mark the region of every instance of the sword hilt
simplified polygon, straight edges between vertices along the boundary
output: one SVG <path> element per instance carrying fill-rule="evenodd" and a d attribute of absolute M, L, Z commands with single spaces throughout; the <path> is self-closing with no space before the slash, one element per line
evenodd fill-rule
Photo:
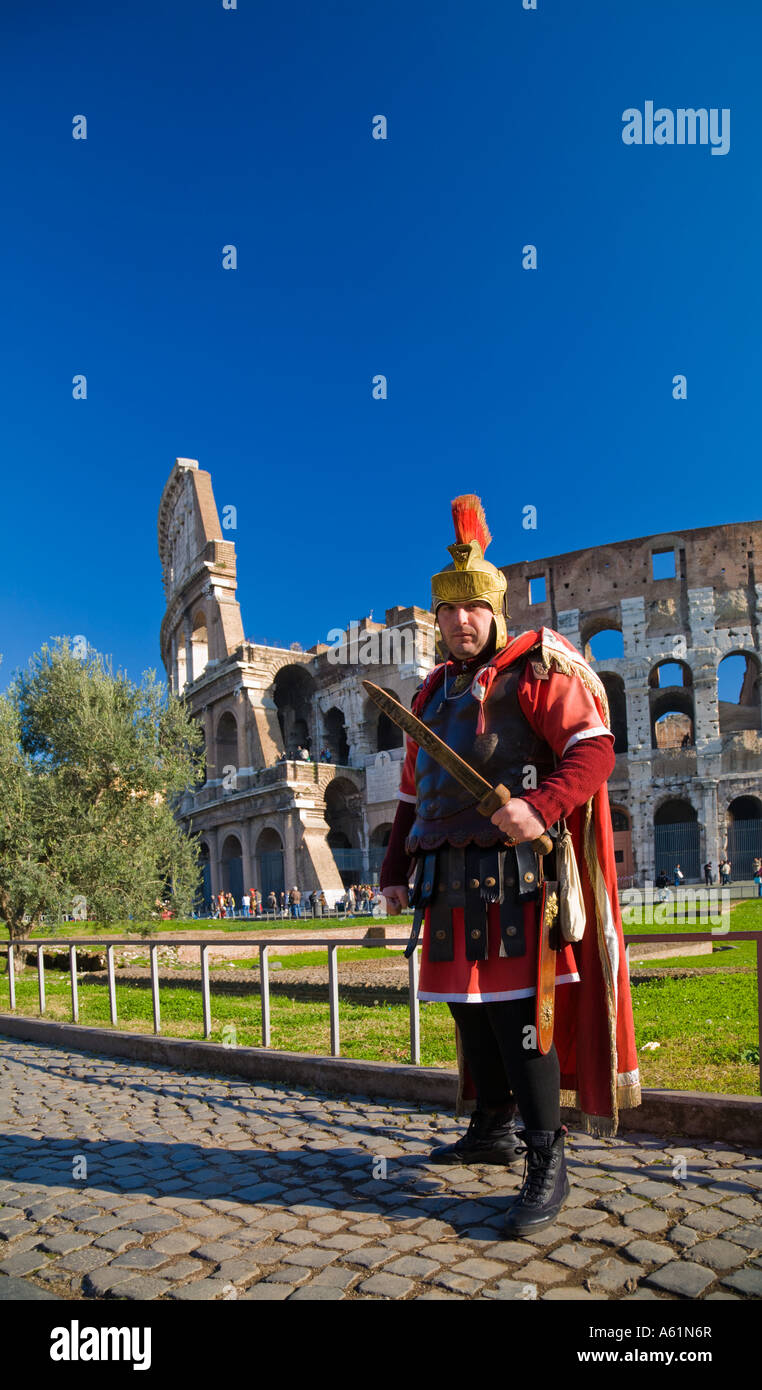
<path fill-rule="evenodd" d="M 479 812 L 486 817 L 491 817 L 500 807 L 508 804 L 511 799 L 511 793 L 505 786 L 499 784 L 488 792 L 482 800 L 477 804 Z M 532 847 L 538 855 L 547 855 L 553 848 L 553 842 L 548 834 L 544 834 L 532 841 Z"/>

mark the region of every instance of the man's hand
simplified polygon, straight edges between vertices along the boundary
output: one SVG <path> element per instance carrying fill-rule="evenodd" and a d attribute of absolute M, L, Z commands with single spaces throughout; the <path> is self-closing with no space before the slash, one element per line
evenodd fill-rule
<path fill-rule="evenodd" d="M 406 884 L 401 885 L 388 886 L 380 890 L 387 903 L 387 914 L 392 915 L 400 912 L 408 907 L 408 888 Z"/>
<path fill-rule="evenodd" d="M 542 820 L 527 801 L 512 798 L 508 804 L 499 808 L 491 818 L 491 822 L 497 826 L 506 836 L 509 841 L 516 843 L 534 840 L 544 833 L 546 828 Z"/>

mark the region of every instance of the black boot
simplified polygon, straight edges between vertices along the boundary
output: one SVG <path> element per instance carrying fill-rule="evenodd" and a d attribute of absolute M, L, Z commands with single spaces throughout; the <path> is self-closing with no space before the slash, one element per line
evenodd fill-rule
<path fill-rule="evenodd" d="M 467 1132 L 452 1145 L 436 1147 L 430 1154 L 429 1162 L 437 1164 L 478 1164 L 508 1166 L 516 1162 L 524 1151 L 516 1147 L 518 1135 L 518 1110 L 515 1106 L 510 1110 L 496 1115 L 478 1109 L 473 1112 Z"/>
<path fill-rule="evenodd" d="M 526 1142 L 526 1161 L 525 1180 L 516 1200 L 508 1212 L 504 1230 L 507 1235 L 523 1235 L 548 1226 L 555 1220 L 570 1190 L 564 1156 L 564 1138 L 568 1131 L 563 1125 L 558 1131 L 520 1131 L 518 1136 Z"/>

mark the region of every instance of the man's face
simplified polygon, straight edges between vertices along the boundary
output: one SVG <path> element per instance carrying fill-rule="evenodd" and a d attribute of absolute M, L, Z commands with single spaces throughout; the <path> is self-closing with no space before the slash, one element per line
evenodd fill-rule
<path fill-rule="evenodd" d="M 490 636 L 493 619 L 493 614 L 489 605 L 481 601 L 467 603 L 439 605 L 436 616 L 444 642 L 451 655 L 460 660 L 467 660 L 477 655 L 486 645 Z"/>

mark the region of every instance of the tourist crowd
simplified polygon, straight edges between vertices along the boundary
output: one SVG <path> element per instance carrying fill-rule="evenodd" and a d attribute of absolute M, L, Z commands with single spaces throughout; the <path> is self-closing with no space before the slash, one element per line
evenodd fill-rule
<path fill-rule="evenodd" d="M 310 762 L 317 761 L 313 758 L 309 748 L 298 744 L 296 748 L 289 751 L 284 751 L 277 760 L 278 764 L 290 761 L 301 761 Z M 317 762 L 332 764 L 335 760 L 332 753 L 328 748 L 322 748 Z"/>
<path fill-rule="evenodd" d="M 318 918 L 329 915 L 331 910 L 324 891 L 319 888 L 302 893 L 295 884 L 289 891 L 270 891 L 264 900 L 260 891 L 253 889 L 243 893 L 237 902 L 232 892 L 220 892 L 212 898 L 212 915 L 215 919 L 238 918 L 252 919 L 293 918 Z M 371 915 L 383 908 L 383 899 L 376 886 L 368 884 L 350 885 L 335 905 L 339 914 L 347 917 Z"/>

